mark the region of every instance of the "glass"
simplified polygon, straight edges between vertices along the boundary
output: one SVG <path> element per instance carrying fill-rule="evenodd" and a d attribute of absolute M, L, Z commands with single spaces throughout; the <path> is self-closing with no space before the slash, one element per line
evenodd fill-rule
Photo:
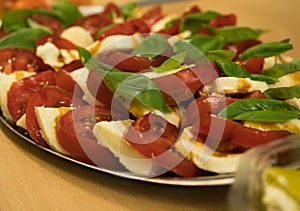
<path fill-rule="evenodd" d="M 265 169 L 269 167 L 275 166 L 294 169 L 299 169 L 300 165 L 300 134 L 296 134 L 287 137 L 259 147 L 252 149 L 248 151 L 242 156 L 235 180 L 228 193 L 228 207 L 230 211 L 238 210 L 253 211 L 266 210 L 262 202 L 263 192 L 262 179 L 262 175 Z"/>

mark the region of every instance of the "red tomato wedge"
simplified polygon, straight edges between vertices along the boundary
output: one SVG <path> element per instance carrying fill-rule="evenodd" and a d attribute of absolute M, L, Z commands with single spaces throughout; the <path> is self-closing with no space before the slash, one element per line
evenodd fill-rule
<path fill-rule="evenodd" d="M 34 15 L 29 16 L 29 19 L 33 20 L 35 22 L 48 28 L 55 34 L 59 34 L 64 30 L 64 26 L 56 19 L 52 17 L 45 15 L 36 14 Z"/>
<path fill-rule="evenodd" d="M 37 40 L 36 45 L 36 46 L 43 45 L 48 42 L 49 42 L 53 43 L 56 47 L 60 49 L 73 50 L 77 50 L 77 46 L 72 43 L 69 41 L 57 35 L 46 35 Z"/>
<path fill-rule="evenodd" d="M 41 89 L 37 92 L 29 99 L 28 104 L 26 110 L 26 127 L 28 131 L 31 138 L 38 144 L 42 146 L 47 147 L 47 144 L 43 139 L 40 132 L 40 128 L 35 114 L 35 107 L 37 106 L 54 107 L 56 108 L 64 106 L 66 107 L 77 106 L 82 106 L 87 104 L 83 100 L 73 97 L 73 95 L 69 93 L 65 90 L 55 86 L 49 86 L 42 89 Z"/>
<path fill-rule="evenodd" d="M 148 158 L 152 158 L 162 166 L 183 177 L 190 177 L 202 175 L 205 173 L 199 169 L 191 162 L 174 150 L 170 150 L 173 148 L 179 134 L 177 127 L 169 123 L 161 117 L 153 114 L 148 114 L 144 116 L 139 118 L 129 129 L 125 137 L 129 144 L 133 147 L 139 152 L 143 155 Z M 161 159 L 161 155 L 163 158 Z"/>
<path fill-rule="evenodd" d="M 139 33 L 149 33 L 150 31 L 150 29 L 146 22 L 142 19 L 133 19 L 135 20 L 130 20 L 120 24 L 114 26 L 108 29 L 101 34 L 98 39 L 101 40 L 108 36 L 115 35 L 132 35 L 138 32 Z"/>
<path fill-rule="evenodd" d="M 96 123 L 100 121 L 111 121 L 112 119 L 110 110 L 102 106 L 96 105 L 98 106 L 84 106 L 70 111 L 63 116 L 59 121 L 56 128 L 57 137 L 59 142 L 63 148 L 71 154 L 71 156 L 80 161 L 91 164 L 96 164 L 97 166 L 115 170 L 123 169 L 123 168 L 114 155 L 107 149 L 98 144 L 96 139 L 93 134 L 93 128 Z"/>
<path fill-rule="evenodd" d="M 149 26 L 150 27 L 159 20 L 163 17 L 162 10 L 161 6 L 156 6 L 152 8 L 144 13 L 141 18 L 146 22 Z"/>
<path fill-rule="evenodd" d="M 235 147 L 244 149 L 244 150 L 271 142 L 289 135 L 289 132 L 281 131 L 264 131 L 250 128 L 246 127 L 239 123 L 229 119 L 227 119 L 213 115 L 207 114 L 200 114 L 200 123 L 198 126 L 194 126 L 192 130 L 195 135 L 198 135 L 199 139 L 206 140 L 207 136 L 223 142 L 231 143 Z M 219 131 L 223 131 L 221 135 L 216 135 L 212 132 L 210 130 L 212 126 L 212 121 L 216 126 L 220 125 Z"/>
<path fill-rule="evenodd" d="M 34 75 L 13 83 L 10 89 L 7 94 L 8 109 L 11 115 L 15 121 L 22 117 L 23 114 L 25 114 L 27 105 L 30 98 L 32 96 L 38 91 L 43 88 L 49 86 L 53 86 L 56 84 L 55 77 L 55 73 L 52 71 L 44 71 L 46 72 L 41 72 Z"/>
<path fill-rule="evenodd" d="M 41 58 L 37 57 L 34 53 L 29 50 L 17 48 L 3 48 L 5 49 L 0 49 L 0 72 L 5 72 L 3 73 L 9 74 L 17 70 L 22 70 L 32 72 L 36 72 L 45 70 L 52 69 L 51 67 L 45 64 L 44 63 Z"/>

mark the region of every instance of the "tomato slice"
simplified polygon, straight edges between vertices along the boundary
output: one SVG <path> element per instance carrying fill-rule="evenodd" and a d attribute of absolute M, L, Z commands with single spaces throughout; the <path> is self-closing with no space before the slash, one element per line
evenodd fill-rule
<path fill-rule="evenodd" d="M 120 11 L 119 7 L 114 3 L 113 2 L 109 2 L 108 5 L 107 3 L 102 13 L 103 14 L 105 14 L 107 16 L 114 14 L 118 17 L 120 17 L 121 14 Z"/>
<path fill-rule="evenodd" d="M 52 69 L 51 67 L 45 64 L 44 63 L 41 58 L 37 57 L 32 51 L 24 49 L 16 48 L 7 48 L 3 49 L 0 49 L 0 72 L 5 72 L 3 73 L 9 74 L 17 70 L 22 70 L 32 72 L 36 72 L 45 70 Z"/>
<path fill-rule="evenodd" d="M 48 42 L 49 42 L 53 43 L 56 47 L 60 49 L 73 50 L 77 50 L 77 46 L 72 43 L 69 41 L 57 35 L 45 35 L 36 41 L 36 46 L 43 45 Z"/>
<path fill-rule="evenodd" d="M 45 15 L 37 14 L 35 14 L 28 17 L 28 18 L 50 29 L 51 29 L 54 34 L 59 34 L 64 30 L 64 26 L 56 19 L 52 17 Z"/>
<path fill-rule="evenodd" d="M 227 15 L 223 15 L 219 16 L 218 17 L 214 19 L 209 22 L 209 25 L 213 27 L 220 27 L 231 26 L 235 26 L 237 22 L 237 18 L 235 14 L 231 14 Z"/>
<path fill-rule="evenodd" d="M 56 108 L 64 106 L 65 107 L 69 107 L 74 106 L 72 107 L 87 105 L 84 101 L 75 97 L 64 89 L 54 86 L 47 86 L 49 87 L 42 88 L 29 98 L 28 104 L 26 110 L 26 127 L 31 138 L 38 144 L 42 146 L 47 147 L 47 143 L 43 139 L 40 132 L 40 128 L 35 114 L 35 106 L 55 107 Z"/>
<path fill-rule="evenodd" d="M 152 8 L 144 13 L 141 18 L 147 23 L 149 27 L 150 27 L 159 20 L 163 17 L 162 10 L 161 6 L 156 6 Z"/>
<path fill-rule="evenodd" d="M 161 165 L 166 168 L 170 170 L 178 175 L 185 177 L 189 177 L 202 175 L 205 173 L 198 168 L 191 162 L 184 157 L 175 150 L 173 148 L 179 134 L 179 129 L 175 126 L 169 123 L 161 117 L 150 113 L 139 118 L 129 129 L 125 137 L 128 143 L 137 150 L 141 154 L 148 158 L 152 158 Z"/>
<path fill-rule="evenodd" d="M 261 43 L 261 41 L 257 40 L 244 40 L 246 41 L 242 41 L 231 44 L 224 46 L 224 49 L 227 50 L 232 50 L 236 52 L 237 53 L 235 58 L 232 60 L 236 60 L 235 61 L 239 59 L 242 53 L 247 49 L 253 46 L 257 45 Z"/>
<path fill-rule="evenodd" d="M 97 105 L 95 106 L 85 106 L 73 109 L 64 115 L 59 121 L 56 128 L 56 132 L 58 140 L 61 145 L 65 150 L 69 152 L 71 156 L 80 161 L 91 164 L 95 164 L 101 167 L 108 168 L 114 170 L 124 169 L 123 168 L 114 155 L 107 149 L 98 144 L 96 139 L 93 134 L 93 128 L 96 123 L 100 121 L 111 121 L 112 119 L 110 110 L 103 106 Z"/>
<path fill-rule="evenodd" d="M 69 74 L 69 73 L 62 69 L 61 69 L 57 71 L 56 70 L 55 75 L 56 85 L 59 87 L 64 89 L 73 95 L 79 98 L 82 98 L 83 94 L 84 94 L 82 89 L 81 88 L 76 82 Z"/>
<path fill-rule="evenodd" d="M 52 71 L 44 71 L 46 72 L 41 72 L 34 75 L 13 83 L 10 89 L 7 94 L 8 109 L 11 115 L 16 122 L 19 118 L 20 118 L 25 114 L 27 105 L 30 97 L 34 95 L 37 91 L 47 86 L 53 86 L 56 84 L 55 79 L 55 73 Z"/>
<path fill-rule="evenodd" d="M 200 124 L 197 126 L 194 125 L 192 130 L 194 134 L 199 136 L 201 140 L 205 140 L 208 136 L 212 138 L 221 142 L 226 142 L 232 144 L 236 148 L 248 149 L 254 147 L 268 143 L 284 137 L 289 135 L 291 133 L 284 131 L 263 131 L 256 129 L 246 127 L 239 123 L 232 120 L 219 117 L 214 115 L 206 114 L 200 114 Z M 216 125 L 221 125 L 220 131 L 224 130 L 221 135 L 210 132 L 212 126 L 212 122 Z"/>
<path fill-rule="evenodd" d="M 130 20 L 120 24 L 114 26 L 108 29 L 101 34 L 98 39 L 101 40 L 108 36 L 115 35 L 132 35 L 138 32 L 141 33 L 150 33 L 150 29 L 146 22 L 142 19 L 133 19 L 135 20 Z"/>
<path fill-rule="evenodd" d="M 106 26 L 107 26 L 113 23 L 113 21 L 105 14 L 93 14 L 81 18 L 76 21 L 71 25 L 76 26 L 80 26 L 84 28 L 95 38 L 99 30 Z"/>
<path fill-rule="evenodd" d="M 246 69 L 249 73 L 258 74 L 262 71 L 264 64 L 264 57 L 254 57 L 249 59 L 248 59 L 241 62 L 240 63 L 241 66 Z"/>
<path fill-rule="evenodd" d="M 69 63 L 64 65 L 58 69 L 58 71 L 61 70 L 63 70 L 67 72 L 73 72 L 75 70 L 79 69 L 83 67 L 83 65 L 81 61 L 82 60 L 73 60 L 73 61 Z"/>

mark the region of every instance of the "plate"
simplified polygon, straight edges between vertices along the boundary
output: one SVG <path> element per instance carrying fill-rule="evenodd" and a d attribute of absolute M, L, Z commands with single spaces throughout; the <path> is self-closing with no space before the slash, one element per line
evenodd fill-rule
<path fill-rule="evenodd" d="M 95 166 L 85 163 L 79 161 L 72 158 L 59 153 L 48 148 L 43 147 L 35 143 L 29 136 L 27 132 L 23 129 L 17 126 L 13 125 L 6 121 L 1 113 L 0 118 L 1 122 L 5 125 L 16 135 L 20 137 L 25 141 L 31 144 L 48 153 L 50 153 L 61 158 L 79 165 L 83 167 L 89 168 L 95 170 L 99 172 L 106 173 L 119 177 L 129 179 L 142 181 L 152 183 L 168 185 L 181 186 L 211 186 L 228 185 L 234 183 L 234 174 L 228 174 L 208 176 L 195 177 L 191 178 L 169 177 L 158 177 L 150 178 L 136 175 L 129 172 L 121 171 L 115 171 Z"/>

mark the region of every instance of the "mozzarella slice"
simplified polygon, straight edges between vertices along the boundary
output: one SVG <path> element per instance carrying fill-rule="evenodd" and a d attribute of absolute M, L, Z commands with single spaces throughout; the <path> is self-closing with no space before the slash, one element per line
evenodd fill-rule
<path fill-rule="evenodd" d="M 12 118 L 7 106 L 7 94 L 12 84 L 16 81 L 22 80 L 24 78 L 35 74 L 34 72 L 20 71 L 16 71 L 10 74 L 0 73 L 0 85 L 1 89 L 0 96 L 0 107 L 2 111 L 3 116 L 5 117 L 7 121 L 12 122 L 14 122 L 13 118 Z"/>
<path fill-rule="evenodd" d="M 77 70 L 71 72 L 70 75 L 73 79 L 73 80 L 77 82 L 77 83 L 83 91 L 84 94 L 82 98 L 88 103 L 91 105 L 97 105 L 101 103 L 98 101 L 93 97 L 88 89 L 87 84 L 87 80 L 89 72 L 89 70 L 88 69 L 84 67 Z"/>
<path fill-rule="evenodd" d="M 91 35 L 87 30 L 80 26 L 72 26 L 70 27 L 69 27 L 62 32 L 60 36 L 65 39 L 69 41 L 78 46 L 82 47 L 86 47 L 92 44 L 93 43 L 93 39 Z"/>
<path fill-rule="evenodd" d="M 186 127 L 183 131 L 180 137 L 175 146 L 178 151 L 189 159 L 198 167 L 205 170 L 217 173 L 231 173 L 236 172 L 240 160 L 241 154 L 233 154 L 221 155 L 214 152 L 202 143 L 196 140 L 190 131 L 190 127 Z"/>
<path fill-rule="evenodd" d="M 22 128 L 26 130 L 27 130 L 26 125 L 26 114 L 25 114 L 18 120 L 17 120 L 16 124 L 17 126 Z"/>
<path fill-rule="evenodd" d="M 151 27 L 151 31 L 153 32 L 157 32 L 165 28 L 166 24 L 178 17 L 177 15 L 173 14 L 166 16 L 163 18 L 159 20 Z"/>
<path fill-rule="evenodd" d="M 285 100 L 285 102 L 290 103 L 288 104 L 292 105 L 297 108 L 300 109 L 300 98 L 293 98 Z"/>
<path fill-rule="evenodd" d="M 263 69 L 267 69 L 272 67 L 273 65 L 277 64 L 281 64 L 290 62 L 294 59 L 292 57 L 286 56 L 281 55 L 280 58 L 278 56 L 268 57 L 264 59 L 264 64 Z"/>
<path fill-rule="evenodd" d="M 124 136 L 129 126 L 134 122 L 131 120 L 125 120 L 123 121 L 114 121 L 108 122 L 104 121 L 96 124 L 93 131 L 94 135 L 97 139 L 99 144 L 110 149 L 110 150 L 115 156 L 119 158 L 120 163 L 132 173 L 144 176 L 148 176 L 150 177 L 160 175 L 167 171 L 151 159 L 147 158 L 141 154 L 128 144 L 124 138 Z"/>
<path fill-rule="evenodd" d="M 260 81 L 255 81 L 248 78 L 227 77 L 219 77 L 209 84 L 204 86 L 203 91 L 204 93 L 211 94 L 223 94 L 227 95 L 241 93 L 250 93 L 254 91 L 259 90 L 262 92 L 269 88 L 268 84 L 264 82 Z"/>
<path fill-rule="evenodd" d="M 71 50 L 61 49 L 57 48 L 54 44 L 50 42 L 47 42 L 43 45 L 39 45 L 36 50 L 36 55 L 40 57 L 44 62 L 44 63 L 49 65 L 55 69 L 57 69 L 61 67 L 66 64 L 68 64 L 74 60 L 78 60 L 79 59 L 79 55 L 77 50 Z"/>
<path fill-rule="evenodd" d="M 300 71 L 296 71 L 298 72 L 291 73 L 283 76 L 278 79 L 278 82 L 274 83 L 275 84 L 270 84 L 270 88 L 283 87 L 289 87 L 294 86 L 300 84 Z"/>
<path fill-rule="evenodd" d="M 47 143 L 50 147 L 52 149 L 60 153 L 67 155 L 69 155 L 69 154 L 60 144 L 57 137 L 56 133 L 56 129 L 57 121 L 65 114 L 72 109 L 68 107 L 53 108 L 47 107 L 36 107 L 35 110 L 36 115 L 39 125 L 41 129 L 40 131 L 43 138 Z"/>
<path fill-rule="evenodd" d="M 266 131 L 287 131 L 293 133 L 300 133 L 300 120 L 298 119 L 293 119 L 286 122 L 273 123 L 261 122 L 245 121 L 243 124 L 244 126 L 261 130 Z"/>

